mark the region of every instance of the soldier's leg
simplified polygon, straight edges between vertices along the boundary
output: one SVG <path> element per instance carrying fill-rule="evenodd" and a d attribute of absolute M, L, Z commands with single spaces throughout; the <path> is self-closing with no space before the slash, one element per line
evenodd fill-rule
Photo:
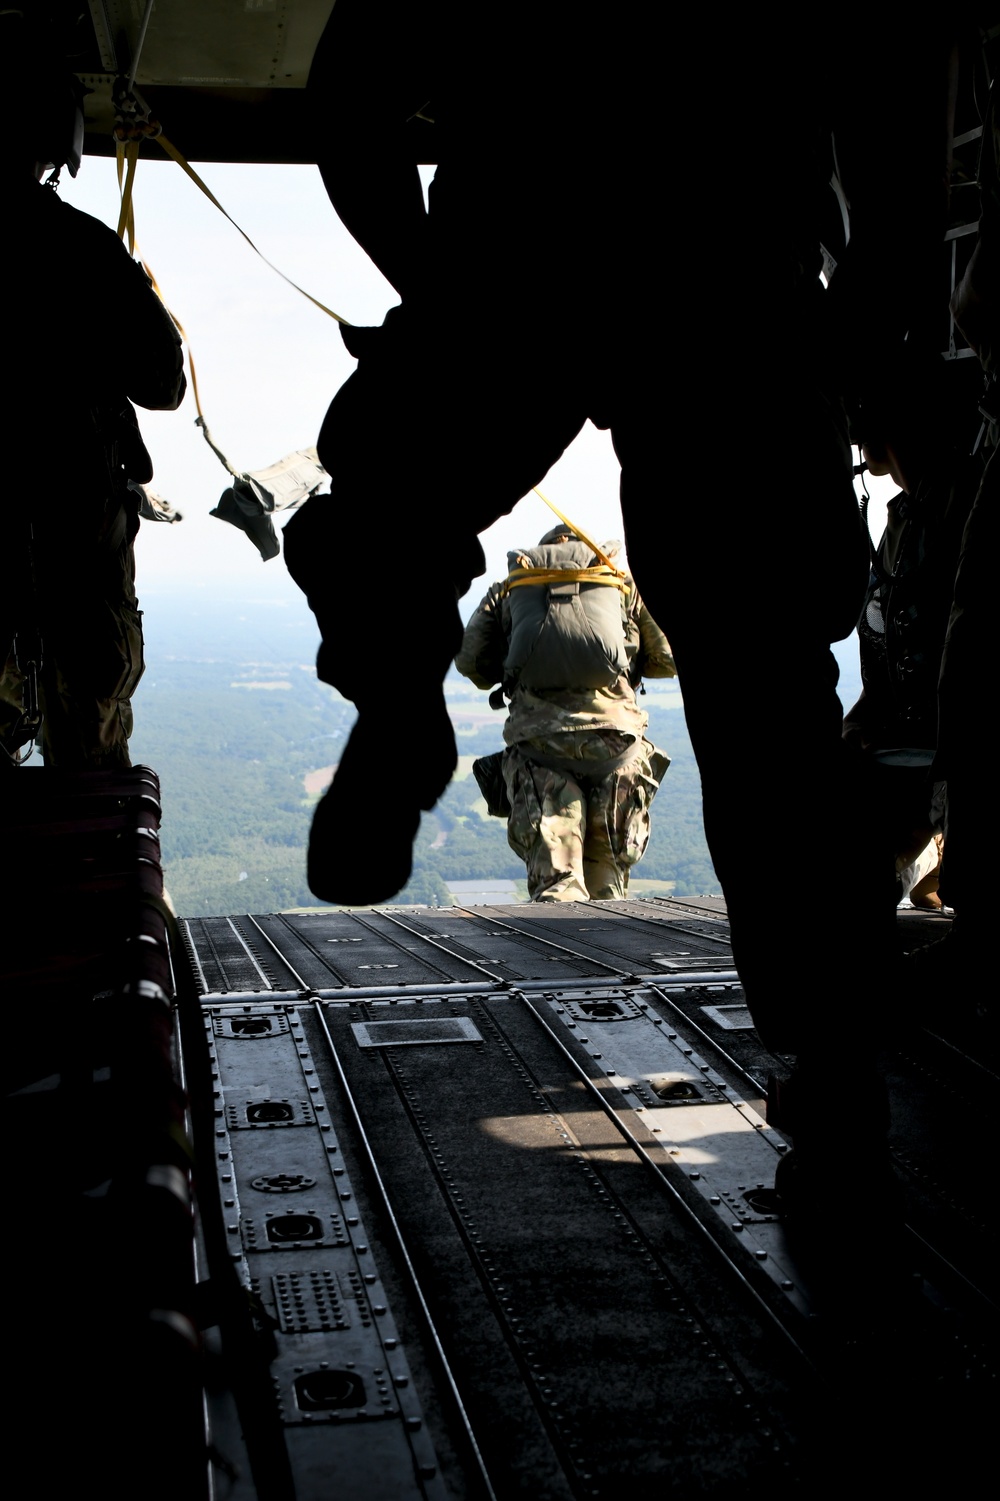
<path fill-rule="evenodd" d="M 627 894 L 630 869 L 645 853 L 651 831 L 650 806 L 670 760 L 649 742 L 644 741 L 642 755 L 612 775 L 588 787 L 587 820 L 584 860 L 585 878 L 591 898 L 597 900 L 622 900 Z"/>
<path fill-rule="evenodd" d="M 114 552 L 98 553 L 80 563 L 78 589 L 63 597 L 57 614 L 51 617 L 46 629 L 40 691 L 42 714 L 41 747 L 46 766 L 84 770 L 123 768 L 131 765 L 128 744 L 133 728 L 132 697 L 144 670 L 142 623 L 135 592 L 133 542 L 126 538 Z"/>
<path fill-rule="evenodd" d="M 331 476 L 331 494 L 310 499 L 285 529 L 286 562 L 317 616 L 323 639 L 317 661 L 319 675 L 358 705 L 359 715 L 330 790 L 317 808 L 310 839 L 309 880 L 314 893 L 334 902 L 362 903 L 390 899 L 406 882 L 421 811 L 431 808 L 450 780 L 456 761 L 454 738 L 444 701 L 443 681 L 463 636 L 457 601 L 485 566 L 477 535 L 540 480 L 583 425 L 585 406 L 546 371 L 527 374 L 489 346 L 481 329 L 421 325 L 401 308 L 363 351 L 359 369 L 337 393 L 321 433 L 320 455 Z M 384 754 L 383 698 L 385 681 L 414 712 L 414 728 L 400 763 L 392 803 L 374 839 L 367 797 L 370 769 Z M 483 465 L 482 450 L 493 431 L 503 435 Z"/>
<path fill-rule="evenodd" d="M 584 871 L 584 841 L 587 795 L 578 783 L 567 773 L 533 763 L 517 749 L 508 749 L 504 758 L 504 775 L 511 807 L 508 823 L 508 843 L 526 864 L 529 894 L 532 901 L 586 901 L 589 897 Z"/>
<path fill-rule="evenodd" d="M 711 500 L 704 499 L 708 422 L 674 470 L 676 503 L 662 512 L 649 504 L 659 458 L 655 422 L 638 401 L 611 430 L 623 465 L 622 501 L 629 555 L 639 591 L 674 649 L 690 734 L 701 776 L 706 835 L 729 910 L 735 956 L 755 1022 L 769 1044 L 785 1052 L 823 1044 L 823 988 L 831 1000 L 865 991 L 865 1011 L 882 1001 L 893 940 L 894 907 L 876 899 L 880 868 L 870 848 L 852 758 L 842 739 L 842 706 L 837 694 L 838 668 L 828 643 L 848 636 L 861 609 L 868 570 L 867 547 L 854 494 L 844 414 L 805 370 L 796 384 L 775 375 L 774 408 L 747 392 L 746 411 L 727 418 Z M 857 897 L 846 936 L 818 966 L 814 931 L 805 923 L 775 934 L 774 901 L 783 890 L 796 889 L 804 851 L 814 830 L 838 830 L 835 879 Z M 781 416 L 782 458 L 803 489 L 799 504 L 776 525 L 771 494 L 752 504 L 749 488 L 762 483 L 750 466 L 778 412 Z"/>
<path fill-rule="evenodd" d="M 829 1017 L 854 1015 L 872 1045 L 857 1050 L 848 1065 L 853 1122 L 869 1140 L 868 1180 L 879 1197 L 889 1176 L 878 1150 L 885 1137 L 885 1094 L 875 1066 L 874 1039 L 892 996 L 896 912 L 881 890 L 895 875 L 872 841 L 858 780 L 843 738 L 837 664 L 828 644 L 849 635 L 862 606 L 868 569 L 867 542 L 859 521 L 843 412 L 823 389 L 822 370 L 806 362 L 811 344 L 803 335 L 795 367 L 763 369 L 759 387 L 744 386 L 724 411 L 704 409 L 688 434 L 687 454 L 673 464 L 674 505 L 660 513 L 650 504 L 659 468 L 655 416 L 638 396 L 611 431 L 623 465 L 622 498 L 629 557 L 642 598 L 671 641 L 701 779 L 706 836 L 729 909 L 734 955 L 756 1027 L 770 1050 L 796 1055 L 792 1109 L 777 1100 L 775 1124 L 791 1131 L 805 1175 L 797 1180 L 820 1192 L 843 1151 L 833 1103 L 845 1085 L 845 1064 L 830 1042 Z M 855 901 L 833 943 L 826 945 L 809 919 L 779 923 L 775 904 L 784 895 L 800 900 L 802 862 L 816 831 L 837 831 L 827 879 L 853 891 Z M 769 473 L 778 436 L 783 474 L 799 487 L 795 505 L 778 508 Z M 746 330 L 746 348 L 765 350 L 773 329 Z"/>
<path fill-rule="evenodd" d="M 623 900 L 627 894 L 630 868 L 616 857 L 613 845 L 613 836 L 608 820 L 611 810 L 603 798 L 595 799 L 592 791 L 588 798 L 586 851 L 584 859 L 584 874 L 589 896 L 594 900 Z"/>

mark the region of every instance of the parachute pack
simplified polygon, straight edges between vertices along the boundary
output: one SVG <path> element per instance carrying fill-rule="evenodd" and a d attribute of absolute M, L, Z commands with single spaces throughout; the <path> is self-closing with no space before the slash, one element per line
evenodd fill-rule
<path fill-rule="evenodd" d="M 599 564 L 592 547 L 581 541 L 566 541 L 508 554 L 509 573 L 507 581 L 512 627 L 504 669 L 504 688 L 509 694 L 517 683 L 534 691 L 589 690 L 612 686 L 629 669 L 625 641 L 628 584 L 624 574 L 605 563 Z"/>

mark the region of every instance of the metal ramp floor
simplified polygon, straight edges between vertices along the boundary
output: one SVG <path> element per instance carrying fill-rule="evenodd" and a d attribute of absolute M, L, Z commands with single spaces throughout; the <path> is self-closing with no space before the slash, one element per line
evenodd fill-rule
<path fill-rule="evenodd" d="M 273 1423 L 255 1429 L 225 1380 L 210 1401 L 210 1431 L 230 1496 L 363 1497 L 599 1497 L 644 1483 L 687 1494 L 785 1493 L 867 1472 L 895 1484 L 945 1482 L 987 1449 L 996 1356 L 996 1219 L 983 1168 L 998 1076 L 986 1049 L 915 1026 L 882 1061 L 894 1104 L 893 1154 L 904 1202 L 906 1274 L 890 1282 L 850 1188 L 865 1153 L 850 1124 L 849 1094 L 830 1105 L 844 1122 L 844 1178 L 830 1184 L 830 1243 L 820 1273 L 789 1244 L 769 1191 L 785 1142 L 764 1120 L 763 1083 L 775 1061 L 756 1039 L 732 963 L 723 904 L 713 898 L 544 907 L 389 909 L 198 919 L 185 924 L 213 1090 L 211 1130 L 226 1256 L 248 1294 Z M 185 1057 L 203 1046 L 188 1035 Z"/>

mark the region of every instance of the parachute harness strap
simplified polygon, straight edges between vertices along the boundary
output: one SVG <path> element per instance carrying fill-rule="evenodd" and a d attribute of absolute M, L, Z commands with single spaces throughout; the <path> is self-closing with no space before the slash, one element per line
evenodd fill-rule
<path fill-rule="evenodd" d="M 626 580 L 619 571 L 600 565 L 589 568 L 575 569 L 518 568 L 511 571 L 504 583 L 507 590 L 526 585 L 544 585 L 576 582 L 612 586 L 624 592 L 628 589 Z"/>
<path fill-rule="evenodd" d="M 556 585 L 574 582 L 615 587 L 624 594 L 628 592 L 629 586 L 625 573 L 614 566 L 610 558 L 576 525 L 570 521 L 536 485 L 533 490 L 577 538 L 581 541 L 601 560 L 599 565 L 581 569 L 554 569 L 523 567 L 511 570 L 505 582 L 505 592 L 520 586 Z"/>

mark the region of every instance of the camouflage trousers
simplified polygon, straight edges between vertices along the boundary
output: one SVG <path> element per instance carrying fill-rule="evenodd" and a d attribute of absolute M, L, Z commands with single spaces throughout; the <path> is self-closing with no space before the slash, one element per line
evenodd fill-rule
<path fill-rule="evenodd" d="M 39 742 L 45 764 L 79 771 L 131 766 L 128 745 L 133 725 L 131 698 L 144 669 L 142 624 L 134 589 L 134 556 L 131 538 L 126 538 L 113 552 L 84 554 L 72 577 L 64 568 L 54 573 L 60 587 L 45 588 L 41 606 L 42 664 L 38 679 L 38 695 L 42 718 Z M 10 748 L 25 701 L 25 679 L 8 637 L 6 657 L 0 644 L 0 739 Z M 8 756 L 0 753 L 0 763 L 10 765 Z M 48 583 L 42 558 L 41 574 Z"/>
<path fill-rule="evenodd" d="M 508 823 L 508 843 L 526 864 L 531 901 L 623 900 L 627 892 L 630 869 L 644 854 L 650 834 L 650 805 L 670 759 L 644 738 L 635 752 L 630 736 L 614 730 L 572 731 L 507 747 L 502 767 L 511 807 Z"/>

